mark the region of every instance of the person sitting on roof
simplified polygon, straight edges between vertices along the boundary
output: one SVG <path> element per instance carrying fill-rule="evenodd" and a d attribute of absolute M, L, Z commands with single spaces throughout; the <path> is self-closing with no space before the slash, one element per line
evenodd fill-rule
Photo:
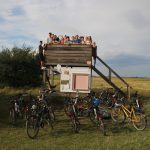
<path fill-rule="evenodd" d="M 74 44 L 75 38 L 76 37 L 72 36 L 70 41 L 73 45 Z"/>
<path fill-rule="evenodd" d="M 64 44 L 64 39 L 63 35 L 59 35 L 58 38 L 59 36 L 59 42 L 60 44 Z"/>
<path fill-rule="evenodd" d="M 80 44 L 81 41 L 78 35 L 75 36 L 74 44 Z"/>
<path fill-rule="evenodd" d="M 49 33 L 49 35 L 47 39 L 47 44 L 51 44 L 53 40 L 52 35 L 52 33 Z"/>
<path fill-rule="evenodd" d="M 70 44 L 71 43 L 70 38 L 69 36 L 65 36 L 64 39 L 64 44 Z"/>
<path fill-rule="evenodd" d="M 60 40 L 58 36 L 54 35 L 53 39 L 53 43 L 60 43 Z"/>
<path fill-rule="evenodd" d="M 92 45 L 92 40 L 91 36 L 89 36 L 85 38 L 85 44 L 90 45 Z"/>
<path fill-rule="evenodd" d="M 84 38 L 85 37 L 81 36 L 80 37 L 81 42 L 79 43 L 84 44 L 85 44 Z"/>

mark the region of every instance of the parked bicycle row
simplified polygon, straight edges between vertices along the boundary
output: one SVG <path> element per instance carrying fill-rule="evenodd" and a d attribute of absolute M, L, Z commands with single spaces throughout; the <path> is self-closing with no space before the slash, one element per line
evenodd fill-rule
<path fill-rule="evenodd" d="M 133 102 L 129 104 L 127 98 L 120 94 L 119 90 L 113 90 L 108 88 L 96 93 L 93 91 L 87 95 L 83 97 L 79 96 L 78 90 L 75 96 L 71 96 L 71 94 L 65 95 L 64 106 L 64 111 L 70 120 L 72 129 L 77 134 L 80 130 L 80 124 L 81 126 L 80 119 L 82 117 L 88 117 L 97 128 L 102 134 L 106 136 L 105 119 L 112 119 L 116 123 L 120 125 L 124 124 L 127 119 L 132 123 L 135 129 L 140 130 L 145 130 L 147 123 L 146 117 L 143 106 L 138 96 L 137 92 L 132 96 Z M 11 122 L 13 125 L 17 124 L 17 120 L 21 118 L 21 119 L 25 119 L 26 125 L 26 131 L 29 138 L 36 138 L 39 132 L 39 129 L 44 127 L 47 124 L 52 130 L 55 120 L 55 115 L 53 107 L 49 103 L 49 97 L 53 92 L 53 91 L 46 89 L 40 91 L 40 95 L 35 98 L 31 96 L 32 95 L 26 93 L 17 95 L 17 96 L 11 98 L 9 111 L 10 113 Z M 24 98 L 28 95 L 28 98 Z"/>

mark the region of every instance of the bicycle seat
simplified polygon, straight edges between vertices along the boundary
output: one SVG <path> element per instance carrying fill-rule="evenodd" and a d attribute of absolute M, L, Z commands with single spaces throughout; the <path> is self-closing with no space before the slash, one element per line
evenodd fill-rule
<path fill-rule="evenodd" d="M 50 92 L 52 90 L 48 89 L 44 89 L 40 91 L 41 94 L 45 94 Z"/>
<path fill-rule="evenodd" d="M 115 107 L 119 107 L 123 104 L 116 103 L 115 102 Z"/>

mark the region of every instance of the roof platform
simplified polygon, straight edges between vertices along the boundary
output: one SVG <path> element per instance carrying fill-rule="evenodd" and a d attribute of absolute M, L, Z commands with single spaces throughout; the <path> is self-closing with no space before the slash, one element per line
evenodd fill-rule
<path fill-rule="evenodd" d="M 45 65 L 48 66 L 57 66 L 55 65 L 60 64 L 62 66 L 79 67 L 87 67 L 91 66 L 92 62 L 92 46 L 90 45 L 72 44 L 62 44 L 64 45 L 58 44 L 50 44 L 48 45 L 47 45 L 45 53 Z"/>

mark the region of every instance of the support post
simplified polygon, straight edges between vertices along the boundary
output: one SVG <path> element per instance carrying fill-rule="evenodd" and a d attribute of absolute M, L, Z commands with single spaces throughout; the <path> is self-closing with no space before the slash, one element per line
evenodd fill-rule
<path fill-rule="evenodd" d="M 111 69 L 109 69 L 109 81 L 111 81 Z"/>
<path fill-rule="evenodd" d="M 51 66 L 50 69 L 50 75 L 51 85 L 54 85 L 54 72 L 53 71 L 54 67 Z"/>
<path fill-rule="evenodd" d="M 130 100 L 130 86 L 127 86 L 127 90 L 128 100 Z"/>
<path fill-rule="evenodd" d="M 46 84 L 46 70 L 43 70 L 43 85 L 45 88 Z"/>

